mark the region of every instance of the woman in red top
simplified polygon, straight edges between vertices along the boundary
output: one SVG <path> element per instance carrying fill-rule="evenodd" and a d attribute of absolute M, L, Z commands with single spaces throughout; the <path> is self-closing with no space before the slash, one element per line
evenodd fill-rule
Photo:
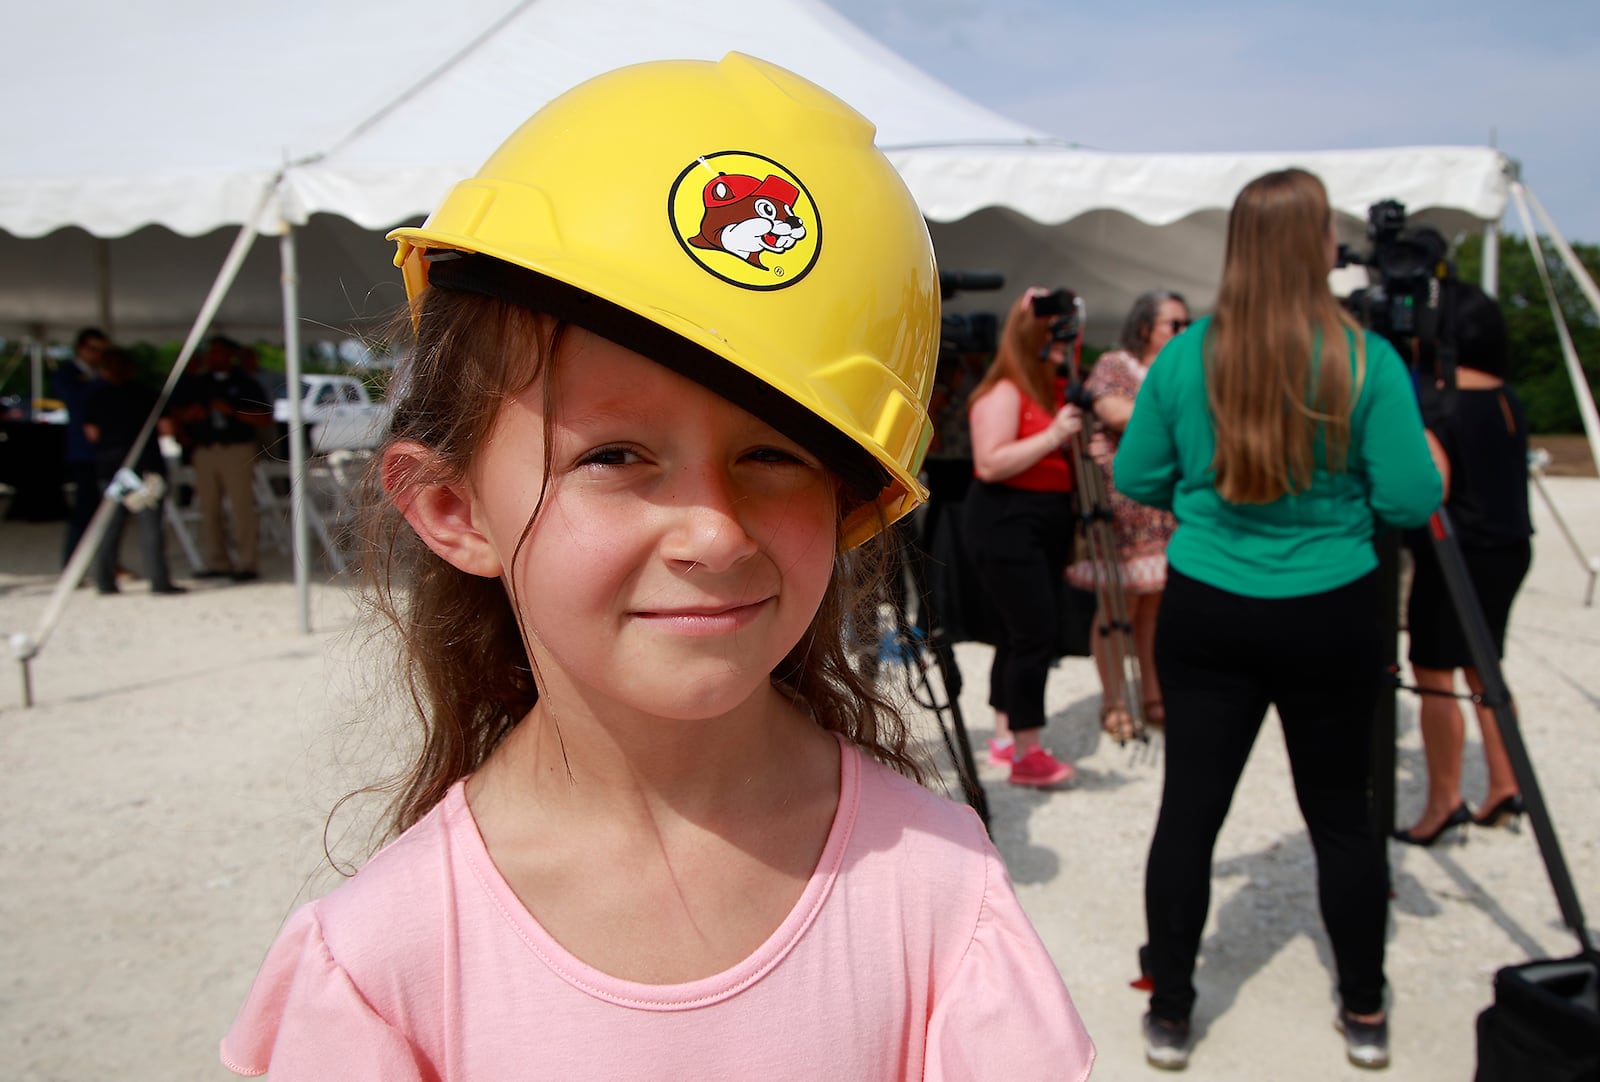
<path fill-rule="evenodd" d="M 995 735 L 990 745 L 991 758 L 1011 764 L 1010 783 L 1044 788 L 1069 780 L 1074 770 L 1040 745 L 1046 680 L 1057 653 L 1060 585 L 1073 542 L 1072 466 L 1063 447 L 1082 424 L 1079 408 L 1063 404 L 1062 388 L 1048 355 L 1049 318 L 1034 314 L 1033 299 L 1047 291 L 1031 287 L 1011 306 L 992 366 L 968 399 L 975 481 L 966 494 L 964 513 L 966 542 L 981 584 L 999 617 L 988 701 L 995 710 Z"/>

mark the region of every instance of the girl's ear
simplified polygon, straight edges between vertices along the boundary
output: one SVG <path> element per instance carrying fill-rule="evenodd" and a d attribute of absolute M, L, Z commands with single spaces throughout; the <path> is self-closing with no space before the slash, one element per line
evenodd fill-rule
<path fill-rule="evenodd" d="M 425 445 L 412 441 L 400 441 L 385 448 L 381 475 L 384 491 L 423 542 L 439 557 L 465 573 L 485 577 L 499 577 L 503 569 L 494 547 L 474 522 L 472 502 L 467 482 L 446 483 L 429 479 L 440 476 L 435 453 Z"/>

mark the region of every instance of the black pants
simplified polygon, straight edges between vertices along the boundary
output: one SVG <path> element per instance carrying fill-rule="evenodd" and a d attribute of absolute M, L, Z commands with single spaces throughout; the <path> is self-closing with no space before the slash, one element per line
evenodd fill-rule
<path fill-rule="evenodd" d="M 1073 505 L 1069 494 L 1025 491 L 1000 484 L 973 482 L 963 502 L 966 545 L 993 615 L 995 654 L 990 673 L 990 706 L 1007 713 L 1012 731 L 1042 728 L 1045 722 L 1044 698 L 1048 673 L 1059 653 L 1062 575 L 1072 549 L 1074 522 Z"/>
<path fill-rule="evenodd" d="M 63 546 L 62 562 L 63 568 L 69 562 L 76 547 L 87 530 L 100 501 L 103 488 L 98 479 L 96 464 L 91 462 L 67 462 L 66 467 L 66 479 L 74 485 L 74 494 L 68 509 L 67 523 Z"/>
<path fill-rule="evenodd" d="M 1370 736 L 1385 658 L 1376 574 L 1322 594 L 1280 599 L 1252 599 L 1212 588 L 1171 569 L 1159 613 L 1155 651 L 1166 707 L 1166 764 L 1161 806 L 1147 864 L 1146 907 L 1149 941 L 1144 960 L 1154 988 L 1149 1008 L 1157 1018 L 1187 1020 L 1196 997 L 1192 976 L 1209 906 L 1213 848 L 1268 705 L 1275 705 L 1282 722 L 1295 790 L 1316 857 L 1321 913 L 1333 949 L 1342 1006 L 1357 1014 L 1382 1010 L 1388 893 L 1386 852 L 1369 813 Z"/>
<path fill-rule="evenodd" d="M 116 568 L 121 541 L 130 513 L 138 520 L 142 566 L 152 589 L 159 592 L 169 590 L 172 585 L 169 568 L 166 558 L 163 515 L 164 499 L 154 506 L 136 513 L 130 512 L 118 502 L 96 555 L 95 576 L 97 589 L 105 593 L 117 589 Z"/>

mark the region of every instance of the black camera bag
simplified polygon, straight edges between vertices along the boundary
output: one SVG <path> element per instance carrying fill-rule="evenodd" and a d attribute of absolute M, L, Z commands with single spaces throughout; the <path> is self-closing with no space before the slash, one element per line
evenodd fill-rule
<path fill-rule="evenodd" d="M 1474 1082 L 1600 1082 L 1600 958 L 1585 952 L 1566 959 L 1535 961 L 1504 967 L 1495 974 L 1493 1004 L 1480 1013 L 1477 1019 L 1477 1070 Z"/>

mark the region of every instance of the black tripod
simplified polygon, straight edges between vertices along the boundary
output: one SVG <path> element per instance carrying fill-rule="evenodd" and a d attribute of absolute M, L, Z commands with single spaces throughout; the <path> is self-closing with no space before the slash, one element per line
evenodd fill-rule
<path fill-rule="evenodd" d="M 1464 634 L 1469 653 L 1483 685 L 1482 702 L 1494 713 L 1543 859 L 1565 923 L 1573 931 L 1586 955 L 1595 953 L 1578 897 L 1520 731 L 1511 695 L 1504 681 L 1492 635 L 1469 574 L 1447 512 L 1442 507 L 1429 519 L 1428 532 L 1454 609 Z"/>
<path fill-rule="evenodd" d="M 1091 634 L 1104 659 L 1102 725 L 1111 706 L 1119 700 L 1129 722 L 1126 730 L 1111 733 L 1120 745 L 1131 739 L 1148 742 L 1143 703 L 1142 678 L 1118 555 L 1110 493 L 1100 466 L 1090 455 L 1090 425 L 1094 417 L 1092 400 L 1084 394 L 1075 370 L 1068 398 L 1083 408 L 1085 423 L 1072 438 L 1071 458 L 1075 477 L 1075 497 L 1079 510 L 1079 519 L 1094 577 L 1095 616 Z"/>
<path fill-rule="evenodd" d="M 917 621 L 913 624 L 899 598 L 894 598 L 894 636 L 901 660 L 906 664 L 908 685 L 913 698 L 938 717 L 941 738 L 954 766 L 965 801 L 976 811 L 987 830 L 990 822 L 986 795 L 978 781 L 976 763 L 959 703 L 962 681 L 946 626 L 933 606 L 922 562 L 928 558 L 908 532 L 895 532 L 897 572 L 908 577 L 917 602 Z M 934 687 L 929 672 L 930 666 L 938 669 L 944 695 L 940 696 Z"/>

